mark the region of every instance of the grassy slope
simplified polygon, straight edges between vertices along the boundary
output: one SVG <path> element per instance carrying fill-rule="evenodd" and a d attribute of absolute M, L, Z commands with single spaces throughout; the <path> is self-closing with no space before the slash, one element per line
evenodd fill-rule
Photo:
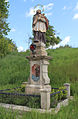
<path fill-rule="evenodd" d="M 27 80 L 29 76 L 29 64 L 25 57 L 26 57 L 26 53 L 12 53 L 14 54 L 7 55 L 5 58 L 1 59 L 0 60 L 0 88 L 3 89 L 1 88 L 14 87 L 19 86 L 23 81 L 27 81 Z"/>
<path fill-rule="evenodd" d="M 48 50 L 48 55 L 54 58 L 50 61 L 49 69 L 48 67 L 49 72 L 49 76 L 51 80 L 51 86 L 54 87 L 58 87 L 63 85 L 64 83 L 69 82 L 71 85 L 71 93 L 76 97 L 74 101 L 69 103 L 71 104 L 70 105 L 66 107 L 61 109 L 61 110 L 58 114 L 54 116 L 48 115 L 47 114 L 46 119 L 64 119 L 78 119 L 78 113 L 77 109 L 78 105 L 78 72 L 78 49 L 68 48 L 59 48 L 61 49 L 52 50 Z M 29 63 L 24 56 L 29 55 L 29 52 L 25 53 L 14 53 L 5 57 L 6 58 L 0 59 L 0 89 L 4 88 L 15 87 L 20 85 L 23 81 L 27 81 L 27 80 L 29 76 Z M 30 119 L 35 117 L 34 116 L 34 115 L 37 116 L 40 114 L 35 113 L 31 115 L 29 114 L 31 113 L 27 113 L 26 115 L 27 115 L 29 119 L 29 115 L 30 117 Z M 40 115 L 39 118 L 40 119 L 42 117 L 44 119 L 45 119 L 45 115 Z M 25 116 L 25 113 L 24 115 Z"/>

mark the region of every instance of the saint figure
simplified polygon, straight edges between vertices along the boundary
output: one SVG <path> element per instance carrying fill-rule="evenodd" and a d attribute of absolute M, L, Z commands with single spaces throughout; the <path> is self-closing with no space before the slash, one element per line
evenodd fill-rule
<path fill-rule="evenodd" d="M 41 10 L 37 10 L 35 15 L 33 17 L 33 25 L 32 23 L 34 37 L 34 41 L 40 41 L 44 43 L 46 43 L 45 35 L 46 31 L 48 28 L 48 24 L 49 24 L 48 20 L 44 14 L 41 14 Z"/>

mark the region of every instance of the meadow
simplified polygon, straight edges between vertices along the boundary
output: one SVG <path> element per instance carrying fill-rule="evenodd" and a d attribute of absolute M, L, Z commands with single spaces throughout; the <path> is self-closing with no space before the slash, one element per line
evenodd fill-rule
<path fill-rule="evenodd" d="M 71 95 L 74 96 L 74 100 L 69 102 L 69 105 L 65 107 L 62 107 L 58 114 L 54 115 L 45 113 L 46 114 L 41 114 L 37 112 L 33 112 L 33 110 L 30 114 L 30 112 L 24 113 L 23 111 L 20 115 L 19 112 L 18 112 L 11 110 L 6 111 L 6 109 L 0 107 L 0 119 L 7 119 L 8 116 L 8 119 L 16 119 L 18 116 L 18 119 L 41 119 L 39 118 L 46 119 L 78 119 L 78 84 L 78 48 L 61 48 L 57 49 L 47 50 L 48 54 L 48 55 L 52 57 L 52 60 L 49 61 L 50 64 L 48 68 L 48 74 L 50 78 L 51 82 L 50 81 L 51 87 L 57 88 L 63 86 L 64 83 L 70 83 L 71 85 Z M 20 86 L 22 83 L 23 82 L 27 81 L 30 72 L 29 71 L 29 61 L 25 57 L 29 55 L 29 51 L 25 52 L 17 53 L 19 52 L 14 52 L 8 55 L 7 56 L 0 59 L 0 89 L 13 88 Z"/>

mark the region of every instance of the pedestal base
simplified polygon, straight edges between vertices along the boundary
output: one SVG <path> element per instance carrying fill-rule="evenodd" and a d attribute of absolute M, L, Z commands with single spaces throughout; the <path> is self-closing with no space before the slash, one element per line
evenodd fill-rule
<path fill-rule="evenodd" d="M 40 94 L 40 89 L 41 91 L 42 87 L 43 86 L 37 85 L 28 84 L 27 86 L 26 84 L 25 93 L 28 94 Z"/>
<path fill-rule="evenodd" d="M 35 85 L 27 84 L 25 89 L 25 93 L 28 94 L 41 94 L 41 90 L 51 90 L 51 86 L 49 85 L 42 85 L 44 86 L 40 85 Z"/>

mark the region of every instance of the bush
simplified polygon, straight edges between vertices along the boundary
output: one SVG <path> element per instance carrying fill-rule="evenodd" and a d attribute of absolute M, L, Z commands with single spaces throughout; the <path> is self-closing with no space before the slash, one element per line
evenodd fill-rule
<path fill-rule="evenodd" d="M 65 87 L 61 87 L 57 89 L 52 89 L 51 94 L 53 94 L 55 95 L 53 95 L 49 98 L 51 99 L 50 102 L 51 105 L 49 106 L 54 107 L 56 107 L 57 103 L 65 99 L 66 99 L 67 94 L 67 90 L 65 90 Z M 57 93 L 58 94 L 55 94 L 53 93 Z M 58 93 L 59 91 L 61 93 Z"/>

